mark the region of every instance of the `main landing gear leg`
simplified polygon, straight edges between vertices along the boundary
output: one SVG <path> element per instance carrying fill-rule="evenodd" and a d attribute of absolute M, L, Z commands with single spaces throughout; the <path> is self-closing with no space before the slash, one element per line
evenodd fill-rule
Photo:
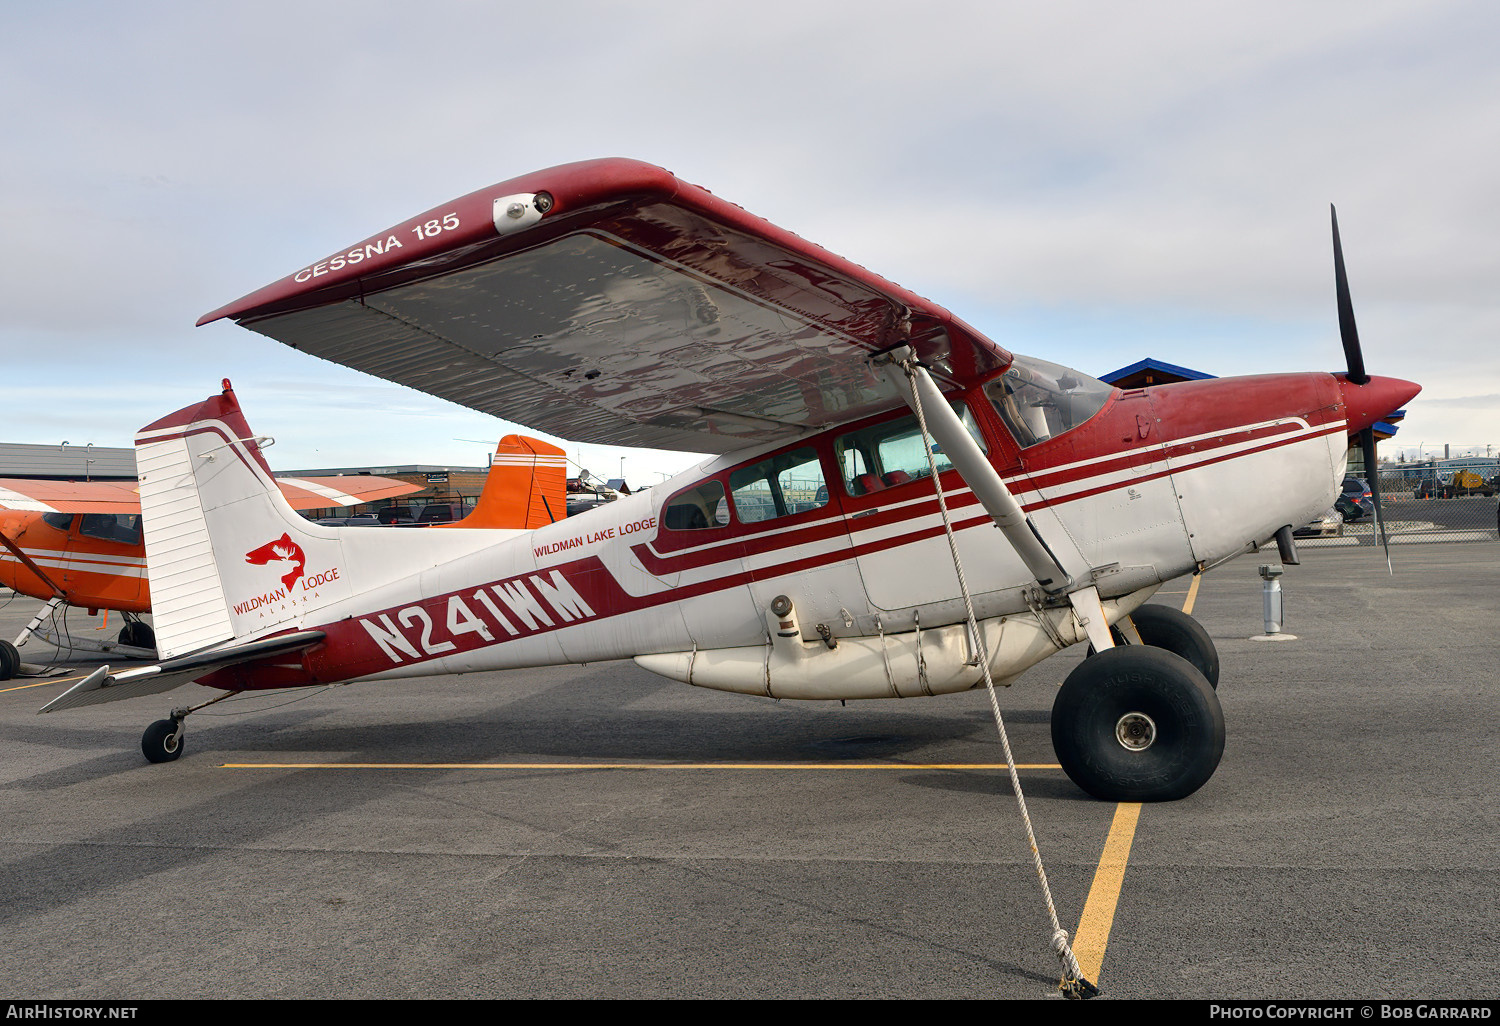
<path fill-rule="evenodd" d="M 240 692 L 228 692 L 199 705 L 175 709 L 169 717 L 152 723 L 143 734 L 141 742 L 142 751 L 149 762 L 158 763 L 174 761 L 182 754 L 185 730 L 185 718 L 191 713 L 235 695 Z"/>

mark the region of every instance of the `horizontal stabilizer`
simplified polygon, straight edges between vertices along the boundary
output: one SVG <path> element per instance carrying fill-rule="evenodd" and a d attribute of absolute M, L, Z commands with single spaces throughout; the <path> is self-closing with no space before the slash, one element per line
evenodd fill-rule
<path fill-rule="evenodd" d="M 43 713 L 162 693 L 202 677 L 215 670 L 261 658 L 302 650 L 322 641 L 326 635 L 320 631 L 303 631 L 241 645 L 170 659 L 156 665 L 129 669 L 113 674 L 108 666 L 102 666 L 72 688 L 43 707 L 39 712 Z"/>

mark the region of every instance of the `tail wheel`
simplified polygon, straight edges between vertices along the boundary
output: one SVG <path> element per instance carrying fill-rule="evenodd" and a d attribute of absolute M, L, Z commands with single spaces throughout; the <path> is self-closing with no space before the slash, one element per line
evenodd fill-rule
<path fill-rule="evenodd" d="M 184 725 L 182 721 L 177 719 L 164 719 L 152 723 L 144 732 L 141 743 L 143 753 L 150 762 L 157 763 L 174 761 L 181 755 L 183 748 Z"/>
<path fill-rule="evenodd" d="M 1062 768 L 1077 785 L 1095 797 L 1110 801 L 1151 802 L 1176 800 L 1192 794 L 1214 774 L 1222 755 L 1226 730 L 1216 692 L 1189 661 L 1171 652 L 1147 646 L 1117 647 L 1087 658 L 1068 676 L 1055 699 L 1051 719 L 1052 742 Z"/>

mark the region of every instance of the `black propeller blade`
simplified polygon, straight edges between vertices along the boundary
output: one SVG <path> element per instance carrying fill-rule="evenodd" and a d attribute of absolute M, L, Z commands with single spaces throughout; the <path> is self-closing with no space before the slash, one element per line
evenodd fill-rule
<path fill-rule="evenodd" d="M 1341 339 L 1346 358 L 1348 380 L 1355 385 L 1366 384 L 1371 379 L 1365 370 L 1349 289 L 1339 233 L 1336 210 L 1331 203 L 1331 213 L 1338 313 Z M 1388 537 L 1382 511 L 1380 487 L 1373 426 L 1367 426 L 1358 433 L 1364 459 L 1365 471 L 1371 487 L 1375 521 L 1387 558 L 1388 569 L 1393 574 Z"/>
<path fill-rule="evenodd" d="M 1330 208 L 1331 213 L 1335 268 L 1337 305 L 1341 338 L 1345 354 L 1349 380 L 1355 384 L 1365 384 L 1370 378 L 1365 371 L 1349 289 L 1340 239 L 1336 211 L 1331 203 Z"/>

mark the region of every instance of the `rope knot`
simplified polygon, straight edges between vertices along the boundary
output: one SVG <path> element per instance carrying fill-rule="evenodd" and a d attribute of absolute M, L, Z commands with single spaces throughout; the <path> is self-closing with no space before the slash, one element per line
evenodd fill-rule
<path fill-rule="evenodd" d="M 1052 948 L 1059 958 L 1066 961 L 1066 956 L 1069 950 L 1069 939 L 1067 931 L 1060 928 L 1051 935 L 1051 942 Z"/>

